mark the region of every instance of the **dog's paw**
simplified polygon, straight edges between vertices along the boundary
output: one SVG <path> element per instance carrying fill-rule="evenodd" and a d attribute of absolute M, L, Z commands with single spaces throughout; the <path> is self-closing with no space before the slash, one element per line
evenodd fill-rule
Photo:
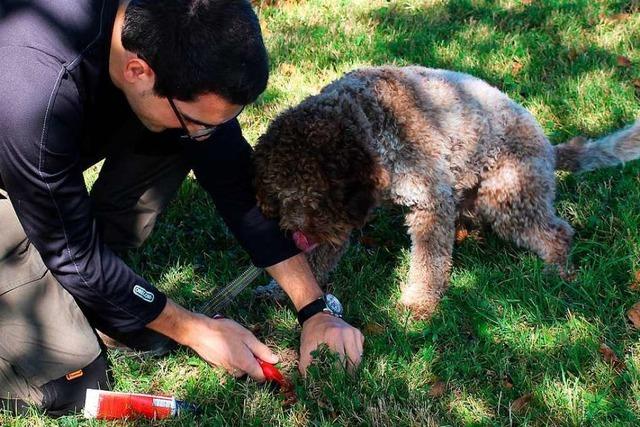
<path fill-rule="evenodd" d="M 277 282 L 273 278 L 267 285 L 255 287 L 257 288 L 254 291 L 254 296 L 259 299 L 269 300 L 276 301 L 284 301 L 286 298 L 286 294 Z"/>
<path fill-rule="evenodd" d="M 429 305 L 409 304 L 399 303 L 397 308 L 408 310 L 411 319 L 418 321 L 423 320 L 429 320 L 433 315 L 435 311 L 435 307 Z"/>
<path fill-rule="evenodd" d="M 415 320 L 427 320 L 432 317 L 437 308 L 440 299 L 440 295 L 436 295 L 425 293 L 423 289 L 412 291 L 411 288 L 404 289 L 398 302 L 400 306 L 410 311 L 411 317 Z"/>
<path fill-rule="evenodd" d="M 576 280 L 577 274 L 575 269 L 572 265 L 567 267 L 554 264 L 547 264 L 544 268 L 544 273 L 550 275 L 557 275 L 566 282 L 572 282 Z"/>
<path fill-rule="evenodd" d="M 575 281 L 577 277 L 577 273 L 573 267 L 569 267 L 567 268 L 561 268 L 559 271 L 559 275 L 563 280 L 567 282 L 571 282 Z"/>

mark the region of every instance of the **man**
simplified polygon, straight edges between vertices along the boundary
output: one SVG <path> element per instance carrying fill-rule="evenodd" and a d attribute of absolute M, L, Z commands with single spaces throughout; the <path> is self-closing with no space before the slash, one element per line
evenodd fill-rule
<path fill-rule="evenodd" d="M 185 310 L 127 267 L 114 251 L 140 246 L 190 170 L 212 198 L 226 223 L 258 266 L 263 266 L 283 287 L 300 313 L 302 327 L 300 368 L 303 373 L 310 361 L 310 352 L 324 342 L 354 366 L 361 360 L 363 338 L 360 332 L 332 314 L 303 256 L 274 223 L 266 220 L 255 206 L 250 161 L 251 148 L 243 138 L 236 118 L 265 88 L 268 75 L 267 58 L 256 16 L 247 0 L 141 0 L 121 3 L 105 0 L 1 0 L 0 5 L 0 245 L 0 396 L 9 408 L 18 411 L 27 404 L 36 404 L 55 415 L 82 407 L 86 387 L 107 387 L 106 364 L 94 327 L 134 347 L 152 350 L 162 343 L 154 331 L 196 351 L 205 360 L 238 376 L 247 374 L 259 381 L 265 379 L 255 357 L 274 363 L 278 358 L 247 330 L 230 319 L 214 319 Z M 106 160 L 89 196 L 81 172 L 102 159 Z"/>

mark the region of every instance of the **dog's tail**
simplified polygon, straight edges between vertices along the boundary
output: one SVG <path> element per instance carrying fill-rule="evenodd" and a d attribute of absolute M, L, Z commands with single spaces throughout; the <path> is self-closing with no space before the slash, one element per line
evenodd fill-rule
<path fill-rule="evenodd" d="M 583 137 L 577 137 L 565 143 L 555 146 L 556 162 L 556 169 L 574 172 L 584 172 L 601 168 L 619 165 L 632 160 L 640 158 L 640 119 L 633 125 L 596 140 L 589 140 Z"/>

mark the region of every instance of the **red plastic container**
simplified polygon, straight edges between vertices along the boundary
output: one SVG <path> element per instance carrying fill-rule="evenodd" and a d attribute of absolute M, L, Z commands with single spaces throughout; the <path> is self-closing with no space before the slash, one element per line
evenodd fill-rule
<path fill-rule="evenodd" d="M 156 420 L 169 418 L 177 415 L 184 410 L 193 410 L 194 406 L 178 400 L 173 397 L 128 393 L 111 392 L 102 390 L 88 389 L 86 395 L 84 414 L 85 418 L 92 418 L 104 420 L 131 419 L 138 419 L 142 418 Z"/>

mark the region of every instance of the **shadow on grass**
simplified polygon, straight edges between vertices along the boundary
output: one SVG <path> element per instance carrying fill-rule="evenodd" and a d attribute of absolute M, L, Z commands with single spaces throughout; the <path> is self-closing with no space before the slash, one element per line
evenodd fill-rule
<path fill-rule="evenodd" d="M 537 396 L 529 412 L 520 421 L 539 419 L 562 423 L 567 421 L 566 415 L 561 415 L 544 399 L 550 384 L 563 384 L 568 376 L 587 387 L 594 387 L 609 400 L 625 397 L 630 380 L 628 376 L 610 377 L 613 384 L 591 383 L 589 376 L 600 363 L 597 349 L 601 341 L 618 344 L 628 335 L 618 307 L 624 300 L 625 290 L 583 278 L 584 268 L 575 283 L 567 284 L 554 277 L 542 275 L 542 264 L 534 255 L 516 248 L 489 233 L 462 243 L 455 251 L 452 284 L 433 319 L 428 322 L 411 322 L 394 308 L 399 283 L 403 280 L 409 242 L 404 229 L 401 208 L 384 208 L 362 233 L 370 238 L 368 247 L 359 242 L 358 235 L 354 236 L 354 244 L 333 277 L 333 289 L 343 297 L 351 321 L 369 333 L 364 366 L 356 379 L 322 368 L 317 385 L 306 383 L 290 370 L 302 391 L 301 398 L 324 420 L 348 421 L 347 412 L 364 413 L 366 420 L 387 419 L 402 423 L 409 413 L 429 420 L 434 409 L 441 404 L 448 408 L 450 419 L 463 424 L 475 419 L 466 405 L 495 408 L 498 397 L 504 400 L 494 415 L 500 419 L 508 417 L 508 403 L 529 392 Z M 191 264 L 195 274 L 169 292 L 193 307 L 206 299 L 205 293 L 194 294 L 190 284 L 201 276 L 214 287 L 237 275 L 248 261 L 217 219 L 211 218 L 213 208 L 195 182 L 188 179 L 148 245 L 151 251 L 140 250 L 138 263 L 148 258 L 162 259 L 165 266 L 177 263 Z M 282 347 L 298 349 L 298 328 L 279 323 L 282 308 L 274 308 L 268 303 L 247 304 L 252 298 L 245 294 L 232 309 L 233 316 L 247 324 L 262 325 L 257 335 Z M 198 402 L 216 402 L 206 414 L 207 419 L 222 419 L 218 411 L 232 413 L 232 405 L 242 406 L 247 395 L 262 394 L 254 388 L 232 383 L 224 387 L 225 393 L 197 385 L 188 392 L 188 397 Z M 602 406 L 595 400 L 587 402 L 600 420 L 626 419 L 634 410 L 621 400 L 612 408 Z M 436 379 L 445 381 L 449 390 L 440 400 L 429 397 L 429 390 Z M 167 274 L 164 266 L 147 264 L 145 268 L 161 277 Z M 391 396 L 384 401 L 386 412 L 375 408 L 378 395 Z M 581 238 L 587 241 L 607 224 L 599 224 Z M 609 185 L 625 179 L 625 175 L 613 173 Z M 513 384 L 509 388 L 504 387 L 505 377 Z M 587 265 L 601 254 L 586 258 Z M 618 254 L 625 248 L 618 246 L 612 249 Z M 601 296 L 603 288 L 610 291 L 608 296 Z M 193 267 L 202 261 L 204 270 Z"/>
<path fill-rule="evenodd" d="M 560 122 L 569 123 L 567 119 L 572 113 L 571 106 L 549 99 L 549 93 L 568 90 L 567 83 L 588 79 L 592 72 L 606 73 L 610 90 L 622 87 L 633 93 L 632 79 L 640 76 L 637 68 L 617 66 L 618 56 L 627 53 L 607 50 L 596 45 L 588 38 L 595 26 L 623 11 L 633 13 L 637 7 L 626 3 L 606 5 L 587 1 L 569 2 L 532 2 L 509 8 L 492 1 L 451 0 L 446 2 L 426 2 L 419 7 L 401 2 L 393 2 L 358 17 L 359 21 L 370 22 L 375 31 L 363 38 L 362 34 L 337 28 L 334 21 L 310 24 L 294 20 L 281 26 L 270 47 L 273 69 L 284 63 L 302 64 L 306 67 L 315 67 L 320 75 L 325 69 L 344 70 L 361 63 L 377 65 L 392 63 L 401 65 L 414 64 L 466 72 L 481 78 L 504 91 L 519 102 L 539 98 L 550 104 L 550 111 Z M 608 123 L 619 125 L 633 120 L 629 112 L 613 106 Z M 567 126 L 551 137 L 565 138 L 601 130 Z"/>

